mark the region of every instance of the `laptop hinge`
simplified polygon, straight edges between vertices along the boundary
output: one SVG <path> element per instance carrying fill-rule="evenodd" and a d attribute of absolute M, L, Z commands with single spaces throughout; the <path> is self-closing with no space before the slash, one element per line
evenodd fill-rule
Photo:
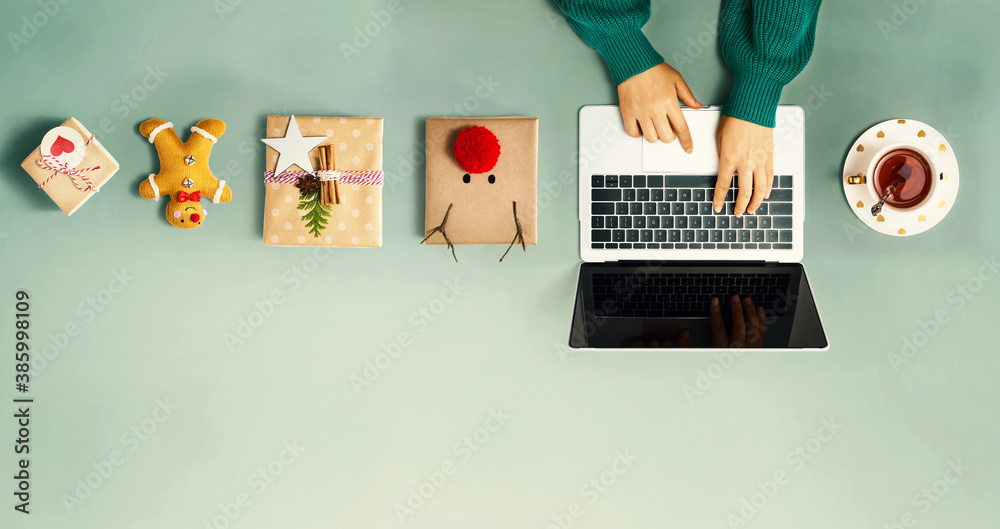
<path fill-rule="evenodd" d="M 618 261 L 607 261 L 603 263 L 609 265 L 632 266 L 643 266 L 652 263 L 666 263 L 671 265 L 684 266 L 701 266 L 708 265 L 731 266 L 737 265 L 746 266 L 779 266 L 781 263 L 777 261 L 753 260 L 702 261 L 694 260 L 620 260 Z"/>

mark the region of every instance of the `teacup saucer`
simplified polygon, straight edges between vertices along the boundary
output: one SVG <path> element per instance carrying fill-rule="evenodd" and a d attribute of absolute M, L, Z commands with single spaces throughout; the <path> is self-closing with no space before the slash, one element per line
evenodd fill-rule
<path fill-rule="evenodd" d="M 946 138 L 932 127 L 918 121 L 906 119 L 893 119 L 878 124 L 865 131 L 852 146 L 845 160 L 842 181 L 846 198 L 852 209 L 861 221 L 876 231 L 889 235 L 906 236 L 924 232 L 940 222 L 953 207 L 959 187 L 959 167 L 953 150 Z M 866 174 L 873 156 L 884 148 L 895 144 L 908 144 L 931 158 L 939 174 L 936 189 L 923 205 L 904 210 L 885 206 L 878 217 L 871 216 L 871 207 L 879 200 L 867 185 L 849 184 L 849 179 Z M 865 175 L 870 179 L 874 175 Z"/>

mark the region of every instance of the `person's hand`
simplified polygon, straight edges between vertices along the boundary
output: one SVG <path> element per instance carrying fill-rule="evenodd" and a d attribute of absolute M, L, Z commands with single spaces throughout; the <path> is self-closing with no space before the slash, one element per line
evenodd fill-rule
<path fill-rule="evenodd" d="M 678 137 L 684 150 L 690 154 L 694 149 L 688 126 L 679 106 L 678 97 L 689 107 L 697 109 L 703 106 L 697 101 L 679 72 L 665 63 L 661 63 L 656 66 L 629 78 L 618 85 L 619 104 L 625 130 L 629 136 L 636 138 L 643 136 L 648 142 L 652 143 L 658 140 L 669 143 Z"/>
<path fill-rule="evenodd" d="M 729 300 L 732 319 L 732 334 L 727 334 L 724 324 L 721 311 L 721 304 L 719 298 L 712 298 L 710 305 L 710 319 L 713 337 L 713 346 L 719 348 L 759 348 L 763 346 L 765 327 L 765 313 L 763 307 L 755 307 L 751 297 L 746 297 L 741 301 L 739 295 L 735 295 Z"/>
<path fill-rule="evenodd" d="M 631 345 L 632 348 L 687 348 L 690 344 L 690 332 L 687 328 L 680 331 L 674 340 L 660 337 L 652 338 L 647 341 L 643 338 L 638 338 L 633 341 Z"/>
<path fill-rule="evenodd" d="M 716 213 L 721 211 L 734 174 L 738 173 L 738 194 L 736 198 L 734 211 L 737 218 L 745 212 L 752 214 L 771 193 L 774 178 L 773 163 L 773 129 L 728 116 L 722 115 L 717 136 L 720 163 L 718 177 L 713 200 L 713 206 Z"/>

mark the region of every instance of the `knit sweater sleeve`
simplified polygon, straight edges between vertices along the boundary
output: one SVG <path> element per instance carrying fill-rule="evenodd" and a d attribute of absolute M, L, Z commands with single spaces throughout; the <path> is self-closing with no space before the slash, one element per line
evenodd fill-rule
<path fill-rule="evenodd" d="M 726 115 L 769 127 L 775 127 L 775 114 L 783 87 L 802 71 L 811 55 L 815 38 L 816 22 L 821 0 L 724 0 L 720 17 L 720 38 L 722 55 L 734 76 L 733 88 L 724 109 Z"/>
<path fill-rule="evenodd" d="M 650 0 L 553 0 L 565 14 L 570 25 L 586 43 L 600 53 L 609 68 L 613 81 L 617 84 L 662 62 L 663 58 L 651 45 L 641 29 L 650 17 Z"/>

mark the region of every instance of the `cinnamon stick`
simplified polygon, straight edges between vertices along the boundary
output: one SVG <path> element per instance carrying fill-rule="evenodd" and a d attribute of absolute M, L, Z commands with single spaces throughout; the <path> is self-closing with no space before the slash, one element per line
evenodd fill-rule
<path fill-rule="evenodd" d="M 327 194 L 326 181 L 321 180 L 319 185 L 320 201 L 321 206 L 331 204 Z M 326 159 L 324 152 L 324 147 L 320 146 L 319 149 L 319 165 L 320 171 L 327 171 Z"/>
<path fill-rule="evenodd" d="M 327 152 L 327 163 L 331 170 L 335 170 L 336 168 L 335 158 L 333 146 L 329 145 L 328 144 L 326 154 Z M 339 184 L 338 180 L 333 180 L 333 195 L 334 203 L 339 204 L 341 203 L 340 193 L 339 188 Z"/>

